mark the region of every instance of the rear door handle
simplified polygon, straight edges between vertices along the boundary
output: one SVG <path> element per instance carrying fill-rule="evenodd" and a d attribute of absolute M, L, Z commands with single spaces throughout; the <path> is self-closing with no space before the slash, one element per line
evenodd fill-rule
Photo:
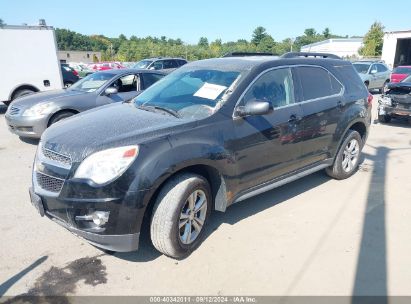
<path fill-rule="evenodd" d="M 337 103 L 337 107 L 342 109 L 343 108 L 345 107 L 345 102 L 341 101 L 338 101 Z"/>
<path fill-rule="evenodd" d="M 291 123 L 299 123 L 302 119 L 303 118 L 295 114 L 292 114 L 289 119 L 288 122 Z"/>

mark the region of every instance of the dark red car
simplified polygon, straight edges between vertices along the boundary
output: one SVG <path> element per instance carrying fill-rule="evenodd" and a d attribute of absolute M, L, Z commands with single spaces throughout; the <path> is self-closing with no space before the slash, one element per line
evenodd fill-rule
<path fill-rule="evenodd" d="M 411 66 L 399 66 L 393 69 L 390 79 L 390 81 L 396 83 L 396 82 L 400 82 L 408 76 L 411 75 Z"/>

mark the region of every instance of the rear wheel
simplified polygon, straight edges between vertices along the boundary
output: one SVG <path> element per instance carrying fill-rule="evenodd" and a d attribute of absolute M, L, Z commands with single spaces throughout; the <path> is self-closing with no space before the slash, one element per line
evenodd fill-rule
<path fill-rule="evenodd" d="M 188 256 L 192 251 L 198 247 L 201 242 L 204 235 L 204 227 L 208 219 L 211 210 L 212 202 L 210 187 L 206 179 L 199 175 L 186 173 L 172 178 L 162 189 L 159 194 L 153 210 L 150 228 L 151 240 L 156 249 L 168 256 L 175 258 L 182 258 Z"/>
<path fill-rule="evenodd" d="M 64 84 L 64 88 L 68 88 L 74 83 L 70 82 L 65 82 Z"/>
<path fill-rule="evenodd" d="M 359 162 L 360 155 L 362 147 L 362 140 L 360 135 L 357 131 L 349 130 L 346 135 L 344 140 L 339 149 L 333 165 L 330 167 L 326 168 L 326 173 L 330 176 L 336 179 L 340 180 L 345 179 L 349 177 L 354 174 L 358 166 Z"/>

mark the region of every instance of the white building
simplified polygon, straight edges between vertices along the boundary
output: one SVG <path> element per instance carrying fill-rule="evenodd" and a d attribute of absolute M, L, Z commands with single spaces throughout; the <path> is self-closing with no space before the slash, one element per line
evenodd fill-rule
<path fill-rule="evenodd" d="M 307 52 L 330 53 L 336 55 L 340 57 L 350 57 L 354 56 L 359 57 L 359 52 L 358 54 L 359 49 L 363 46 L 363 38 L 334 38 L 314 43 L 307 45 L 301 47 L 301 52 Z"/>
<path fill-rule="evenodd" d="M 384 36 L 384 41 L 382 53 L 382 60 L 388 65 L 392 68 L 401 65 L 411 65 L 411 29 L 406 31 L 402 31 L 386 32 Z"/>

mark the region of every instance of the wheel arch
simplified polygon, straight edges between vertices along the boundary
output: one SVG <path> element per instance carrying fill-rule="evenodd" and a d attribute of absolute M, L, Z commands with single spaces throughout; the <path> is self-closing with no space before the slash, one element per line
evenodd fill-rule
<path fill-rule="evenodd" d="M 64 108 L 66 109 L 60 109 L 53 113 L 48 119 L 47 123 L 47 127 L 49 127 L 51 122 L 53 119 L 53 118 L 62 113 L 68 112 L 71 113 L 76 114 L 80 113 L 80 112 L 74 109 L 68 108 Z"/>
<path fill-rule="evenodd" d="M 13 100 L 15 95 L 18 91 L 27 89 L 28 90 L 33 90 L 34 92 L 38 92 L 40 91 L 36 86 L 28 84 L 21 84 L 17 86 L 11 91 L 11 92 L 9 96 L 9 100 Z"/>

